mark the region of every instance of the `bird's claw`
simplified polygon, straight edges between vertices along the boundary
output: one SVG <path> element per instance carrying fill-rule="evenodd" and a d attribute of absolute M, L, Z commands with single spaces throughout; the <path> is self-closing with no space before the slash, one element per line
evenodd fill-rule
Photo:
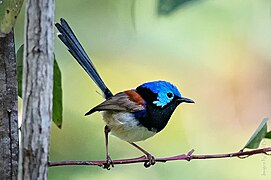
<path fill-rule="evenodd" d="M 112 166 L 113 169 L 114 167 L 114 165 L 113 161 L 109 155 L 107 155 L 106 160 L 106 162 L 103 166 L 104 169 L 110 170 Z"/>
<path fill-rule="evenodd" d="M 147 160 L 144 164 L 144 166 L 147 168 L 155 164 L 156 163 L 155 159 L 151 154 L 147 154 L 146 156 L 148 160 L 148 162 Z"/>

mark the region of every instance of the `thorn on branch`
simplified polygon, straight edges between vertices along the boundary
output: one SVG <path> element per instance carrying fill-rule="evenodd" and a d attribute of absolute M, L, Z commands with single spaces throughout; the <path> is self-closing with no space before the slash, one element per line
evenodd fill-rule
<path fill-rule="evenodd" d="M 187 153 L 186 158 L 187 161 L 191 161 L 192 157 L 192 154 L 196 151 L 193 149 L 191 150 Z"/>

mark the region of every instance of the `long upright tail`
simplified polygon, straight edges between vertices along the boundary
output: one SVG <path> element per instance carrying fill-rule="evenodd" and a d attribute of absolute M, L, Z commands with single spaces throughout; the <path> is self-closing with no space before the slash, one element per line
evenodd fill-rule
<path fill-rule="evenodd" d="M 64 44 L 65 44 L 68 49 L 68 50 L 81 66 L 87 73 L 101 90 L 102 90 L 106 99 L 112 96 L 113 96 L 112 92 L 109 90 L 99 75 L 96 69 L 87 54 L 82 46 L 78 40 L 70 27 L 66 21 L 62 18 L 61 18 L 59 23 L 54 24 L 59 31 L 61 33 L 57 35 Z"/>

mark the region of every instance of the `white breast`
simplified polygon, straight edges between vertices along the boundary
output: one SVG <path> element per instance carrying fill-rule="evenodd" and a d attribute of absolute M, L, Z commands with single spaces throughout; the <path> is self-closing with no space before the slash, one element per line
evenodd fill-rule
<path fill-rule="evenodd" d="M 138 122 L 139 121 L 134 118 L 133 114 L 125 112 L 111 112 L 105 111 L 104 113 L 103 111 L 103 116 L 104 120 L 110 129 L 112 134 L 113 135 L 123 140 L 130 142 L 135 142 L 144 140 L 156 134 L 156 132 L 150 131 L 146 128 L 144 126 L 140 126 L 139 127 Z"/>

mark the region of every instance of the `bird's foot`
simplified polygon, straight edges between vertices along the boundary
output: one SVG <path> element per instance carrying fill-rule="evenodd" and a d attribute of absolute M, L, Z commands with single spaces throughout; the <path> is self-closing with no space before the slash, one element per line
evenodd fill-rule
<path fill-rule="evenodd" d="M 156 162 L 154 156 L 153 156 L 150 154 L 146 154 L 146 156 L 148 160 L 148 162 L 147 160 L 144 164 L 144 166 L 147 168 L 155 164 Z"/>
<path fill-rule="evenodd" d="M 106 160 L 106 162 L 103 166 L 104 169 L 110 170 L 112 166 L 113 169 L 114 167 L 114 165 L 113 161 L 109 155 L 107 155 Z"/>

